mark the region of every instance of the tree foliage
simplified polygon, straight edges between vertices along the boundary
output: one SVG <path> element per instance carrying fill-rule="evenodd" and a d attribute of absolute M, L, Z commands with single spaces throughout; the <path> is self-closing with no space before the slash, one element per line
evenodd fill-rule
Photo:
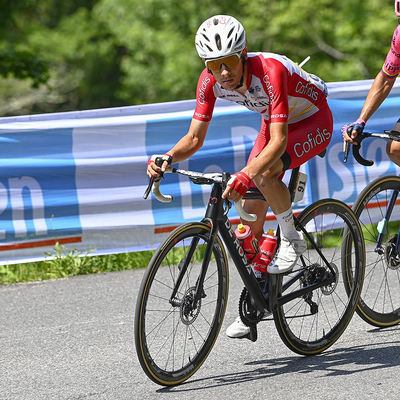
<path fill-rule="evenodd" d="M 268 51 L 284 54 L 297 62 L 312 56 L 305 68 L 328 82 L 374 78 L 380 69 L 390 46 L 390 41 L 397 23 L 392 0 L 267 0 L 263 2 L 247 0 L 213 2 L 209 0 L 105 0 L 14 0 L 0 0 L 0 77 L 0 115 L 10 115 L 87 109 L 180 100 L 194 98 L 198 75 L 204 67 L 194 47 L 194 37 L 198 27 L 205 19 L 214 14 L 230 14 L 239 19 L 246 28 L 248 51 Z"/>

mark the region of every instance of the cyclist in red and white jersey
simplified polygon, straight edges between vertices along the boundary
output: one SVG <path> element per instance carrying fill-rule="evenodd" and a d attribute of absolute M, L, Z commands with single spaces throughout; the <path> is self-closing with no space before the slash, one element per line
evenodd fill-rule
<path fill-rule="evenodd" d="M 270 206 L 281 228 L 281 246 L 274 263 L 268 265 L 268 272 L 275 274 L 286 273 L 292 269 L 300 254 L 306 250 L 306 244 L 301 233 L 297 232 L 294 226 L 290 197 L 288 189 L 281 179 L 285 171 L 296 167 L 324 151 L 332 138 L 333 118 L 326 99 L 327 91 L 325 83 L 317 77 L 309 74 L 285 56 L 269 53 L 247 53 L 246 36 L 243 26 L 232 16 L 218 15 L 206 20 L 198 29 L 195 40 L 196 48 L 206 67 L 201 74 L 197 86 L 197 104 L 188 133 L 170 150 L 163 156 L 165 161 L 160 169 L 154 162 L 157 154 L 149 158 L 147 173 L 150 177 L 160 178 L 160 172 L 165 170 L 169 164 L 179 162 L 188 158 L 200 149 L 205 139 L 217 97 L 240 104 L 253 111 L 260 113 L 262 117 L 261 128 L 246 166 L 231 177 L 223 196 L 234 201 L 239 201 L 252 186 L 256 186 L 262 193 L 266 200 L 244 200 L 243 205 L 246 212 L 257 214 L 258 218 L 255 223 L 248 223 L 259 241 L 262 235 L 266 214 Z M 228 337 L 245 337 L 250 331 L 239 319 L 227 331 Z"/>
<path fill-rule="evenodd" d="M 354 123 L 343 126 L 342 130 L 344 141 L 354 144 L 358 144 L 353 139 L 362 132 L 367 122 L 372 116 L 389 94 L 400 72 L 400 25 L 398 25 L 394 32 L 391 43 L 391 47 L 381 70 L 376 77 L 370 89 L 358 119 Z M 400 166 L 400 142 L 388 140 L 386 150 L 389 157 L 393 162 Z M 395 0 L 395 13 L 400 18 L 400 0 Z M 394 130 L 400 131 L 400 118 L 394 126 Z M 352 127 L 351 137 L 347 134 L 347 128 Z"/>

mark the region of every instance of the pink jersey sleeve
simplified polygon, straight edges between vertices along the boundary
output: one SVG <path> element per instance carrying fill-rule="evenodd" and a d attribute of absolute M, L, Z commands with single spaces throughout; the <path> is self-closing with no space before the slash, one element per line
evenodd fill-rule
<path fill-rule="evenodd" d="M 287 123 L 289 114 L 288 93 L 288 83 L 287 70 L 282 63 L 274 59 L 268 59 L 268 74 L 264 76 L 264 80 L 270 101 L 270 123 L 279 122 Z"/>
<path fill-rule="evenodd" d="M 212 117 L 213 112 L 216 99 L 213 88 L 216 81 L 212 74 L 208 73 L 207 69 L 204 69 L 202 73 L 199 78 L 197 87 L 196 98 L 196 107 L 194 113 L 193 118 L 202 121 L 210 121 Z"/>
<path fill-rule="evenodd" d="M 391 44 L 391 48 L 387 56 L 384 64 L 381 71 L 382 74 L 389 78 L 396 78 L 400 72 L 400 24 L 394 32 Z"/>

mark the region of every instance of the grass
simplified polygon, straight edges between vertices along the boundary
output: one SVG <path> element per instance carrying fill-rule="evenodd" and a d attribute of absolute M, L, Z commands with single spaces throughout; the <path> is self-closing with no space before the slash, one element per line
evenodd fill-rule
<path fill-rule="evenodd" d="M 74 250 L 66 254 L 64 246 L 57 245 L 55 248 L 55 256 L 50 258 L 50 254 L 46 254 L 49 258 L 43 261 L 28 263 L 4 265 L 0 265 L 0 284 L 6 284 L 46 280 L 72 276 L 134 269 L 145 268 L 148 264 L 154 252 L 154 251 L 115 254 L 100 256 L 91 256 L 89 253 L 81 254 Z"/>
<path fill-rule="evenodd" d="M 65 254 L 65 246 L 56 245 L 54 258 L 49 253 L 47 259 L 43 261 L 28 263 L 0 265 L 0 284 L 7 284 L 47 280 L 73 276 L 135 269 L 146 268 L 155 251 L 149 251 L 129 253 L 113 254 L 101 256 L 93 256 L 89 253 L 81 254 L 75 250 Z M 183 248 L 175 248 L 164 262 L 171 263 L 177 263 L 183 256 Z M 337 235 L 340 231 L 329 231 L 331 240 L 330 242 L 324 241 L 324 247 L 336 247 L 338 238 Z M 203 258 L 204 249 L 198 249 L 199 253 L 196 258 L 201 259 Z"/>

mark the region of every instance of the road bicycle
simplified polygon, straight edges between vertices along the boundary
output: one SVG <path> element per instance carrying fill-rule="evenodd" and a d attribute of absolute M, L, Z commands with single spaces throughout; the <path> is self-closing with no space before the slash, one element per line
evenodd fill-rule
<path fill-rule="evenodd" d="M 261 279 L 256 278 L 228 218 L 231 202 L 221 197 L 230 177 L 229 173 L 204 174 L 169 167 L 166 172 L 187 175 L 194 184 L 212 185 L 211 191 L 204 218 L 198 222 L 189 222 L 177 227 L 155 252 L 143 276 L 137 299 L 134 328 L 136 351 L 143 370 L 151 380 L 160 385 L 169 386 L 180 384 L 196 372 L 208 356 L 218 336 L 226 309 L 229 284 L 227 249 L 244 285 L 239 301 L 239 311 L 242 321 L 251 328 L 252 340 L 256 340 L 257 324 L 263 320 L 265 315 L 272 312 L 276 328 L 283 342 L 293 351 L 302 355 L 312 355 L 320 353 L 328 348 L 341 336 L 354 313 L 361 290 L 364 272 L 364 243 L 360 225 L 349 207 L 341 201 L 330 199 L 320 200 L 305 208 L 295 220 L 296 229 L 302 231 L 308 246 L 291 272 L 284 275 L 263 274 Z M 297 187 L 299 167 L 292 171 L 289 187 L 293 200 Z M 165 202 L 171 201 L 171 196 L 165 196 L 159 191 L 160 180 L 153 185 L 153 193 L 158 200 Z M 255 220 L 257 216 L 245 213 L 239 201 L 235 206 L 242 221 Z"/>
<path fill-rule="evenodd" d="M 364 283 L 357 310 L 358 315 L 364 320 L 375 327 L 388 327 L 400 323 L 400 257 L 399 253 L 400 231 L 399 219 L 400 211 L 400 201 L 398 197 L 400 189 L 400 177 L 395 175 L 389 175 L 380 177 L 372 181 L 362 190 L 353 204 L 352 208 L 361 225 L 366 247 L 366 259 Z M 380 138 L 400 141 L 400 132 L 386 130 L 382 133 L 363 132 L 356 137 L 357 145 L 353 145 L 353 154 L 356 161 L 365 166 L 372 166 L 375 162 L 363 158 L 360 154 L 361 142 L 366 138 Z M 351 144 L 347 144 L 345 152 L 345 161 L 346 163 Z"/>

